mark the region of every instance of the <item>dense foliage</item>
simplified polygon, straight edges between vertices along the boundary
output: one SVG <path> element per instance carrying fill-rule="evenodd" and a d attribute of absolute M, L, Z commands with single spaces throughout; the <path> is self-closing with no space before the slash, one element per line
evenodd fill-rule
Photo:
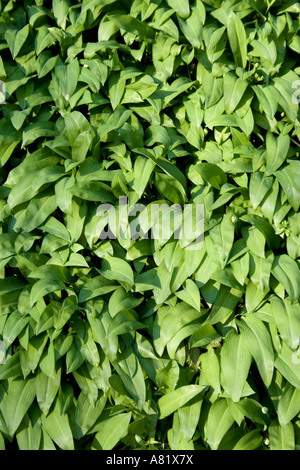
<path fill-rule="evenodd" d="M 0 139 L 0 338 L 6 347 L 6 359 L 0 367 L 0 449 L 297 449 L 300 445 L 300 306 L 300 212 L 299 109 L 300 87 L 300 4 L 291 0 L 153 0 L 23 0 L 0 1 L 0 58 L 1 102 Z M 96 208 L 103 202 L 119 205 L 119 196 L 126 196 L 130 204 L 163 201 L 170 204 L 204 204 L 204 243 L 191 252 L 178 239 L 98 239 L 101 220 Z"/>

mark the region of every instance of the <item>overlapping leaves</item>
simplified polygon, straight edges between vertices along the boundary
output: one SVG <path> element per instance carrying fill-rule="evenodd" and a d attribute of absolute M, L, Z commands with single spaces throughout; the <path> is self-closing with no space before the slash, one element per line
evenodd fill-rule
<path fill-rule="evenodd" d="M 299 314 L 300 280 L 299 272 L 300 206 L 299 41 L 299 3 L 284 1 L 266 2 L 162 0 L 38 1 L 1 1 L 0 40 L 1 119 L 0 124 L 0 204 L 0 338 L 7 350 L 6 362 L 0 366 L 0 448 L 39 449 L 221 449 L 294 449 L 300 447 Z M 167 240 L 127 240 L 117 233 L 113 239 L 99 240 L 99 233 L 107 226 L 97 211 L 99 203 L 119 204 L 119 197 L 127 197 L 131 204 L 161 201 L 170 205 L 192 202 L 204 205 L 204 243 L 191 252 L 172 236 Z"/>

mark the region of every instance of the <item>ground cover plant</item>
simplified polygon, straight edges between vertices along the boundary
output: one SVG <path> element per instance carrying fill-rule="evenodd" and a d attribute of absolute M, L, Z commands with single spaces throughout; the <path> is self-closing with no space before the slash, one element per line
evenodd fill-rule
<path fill-rule="evenodd" d="M 300 313 L 299 304 L 300 206 L 299 117 L 300 79 L 300 3 L 286 0 L 150 0 L 20 0 L 0 1 L 0 69 L 1 91 L 0 150 L 0 334 L 2 357 L 0 368 L 0 449 L 80 449 L 267 450 L 300 448 Z M 150 238 L 98 237 L 103 218 L 96 209 L 104 202 L 120 208 L 120 197 L 126 197 L 130 204 L 163 202 L 169 205 L 198 204 L 204 208 L 204 241 L 191 250 L 172 234 L 168 240 Z"/>

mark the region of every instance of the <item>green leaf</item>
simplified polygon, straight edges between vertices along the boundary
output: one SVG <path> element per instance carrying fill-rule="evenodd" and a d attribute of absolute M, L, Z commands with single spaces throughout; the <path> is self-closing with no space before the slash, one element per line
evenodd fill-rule
<path fill-rule="evenodd" d="M 164 307 L 159 309 L 153 325 L 153 333 L 154 345 L 156 350 L 160 356 L 162 355 L 164 348 L 167 344 L 183 326 L 187 325 L 195 320 L 199 319 L 203 313 L 201 314 L 197 311 L 183 302 L 179 302 L 174 308 Z"/>
<path fill-rule="evenodd" d="M 100 272 L 106 279 L 111 280 L 116 280 L 120 282 L 123 282 L 131 287 L 134 283 L 134 277 L 133 272 L 129 264 L 125 261 L 119 258 L 108 256 L 102 262 L 101 270 Z"/>
<path fill-rule="evenodd" d="M 22 148 L 26 147 L 34 142 L 37 138 L 44 137 L 53 137 L 55 134 L 54 123 L 47 121 L 43 121 L 39 122 L 36 122 L 25 128 L 23 132 L 22 141 Z"/>
<path fill-rule="evenodd" d="M 224 78 L 224 88 L 225 108 L 225 112 L 230 115 L 234 111 L 244 95 L 248 85 L 247 81 L 240 78 L 236 78 L 232 73 L 227 73 Z"/>
<path fill-rule="evenodd" d="M 250 200 L 255 210 L 258 207 L 268 192 L 271 188 L 274 180 L 271 176 L 266 177 L 263 173 L 259 172 L 255 172 L 251 174 L 249 189 Z"/>
<path fill-rule="evenodd" d="M 110 292 L 116 289 L 117 285 L 101 276 L 97 276 L 92 279 L 86 282 L 82 288 L 79 293 L 78 302 L 82 303 L 86 301 Z"/>
<path fill-rule="evenodd" d="M 295 436 L 293 424 L 289 423 L 285 425 L 280 425 L 275 419 L 271 424 L 268 429 L 268 433 L 270 442 L 270 450 L 295 450 Z"/>
<path fill-rule="evenodd" d="M 51 438 L 57 445 L 61 450 L 74 450 L 74 443 L 72 433 L 69 422 L 68 415 L 59 413 L 58 402 L 57 398 L 54 407 L 47 416 L 42 415 L 41 420 L 43 426 Z"/>
<path fill-rule="evenodd" d="M 202 401 L 200 401 L 195 398 L 195 403 L 181 407 L 178 411 L 178 415 L 180 426 L 181 431 L 187 441 L 189 441 L 192 439 L 196 429 L 199 422 L 201 409 L 202 405 Z"/>
<path fill-rule="evenodd" d="M 197 286 L 191 279 L 187 279 L 185 289 L 176 293 L 177 297 L 178 297 L 182 300 L 190 305 L 195 309 L 200 311 L 200 295 L 199 290 Z"/>
<path fill-rule="evenodd" d="M 192 46 L 196 48 L 200 48 L 202 41 L 202 36 L 203 24 L 205 20 L 205 11 L 202 1 L 196 0 L 196 4 L 191 9 L 191 15 L 187 18 L 183 18 L 179 17 L 178 19 L 179 25 L 184 35 Z"/>
<path fill-rule="evenodd" d="M 110 450 L 114 448 L 118 443 L 122 439 L 127 435 L 128 429 L 132 414 L 131 413 L 123 413 L 113 416 L 109 417 L 101 422 L 101 430 L 97 432 L 94 439 L 92 444 L 92 448 L 96 450 Z"/>
<path fill-rule="evenodd" d="M 282 395 L 279 401 L 277 413 L 278 415 L 279 425 L 283 426 L 287 425 L 300 411 L 300 390 L 294 387 L 289 383 L 287 383 L 284 390 Z"/>
<path fill-rule="evenodd" d="M 297 355 L 297 352 L 293 352 L 283 341 L 281 350 L 277 357 L 276 356 L 275 365 L 276 369 L 295 387 L 300 390 L 300 381 L 299 377 L 300 377 L 299 373 L 300 369 L 300 362 Z"/>
<path fill-rule="evenodd" d="M 274 369 L 274 352 L 269 332 L 263 322 L 251 315 L 245 315 L 242 320 L 236 322 L 241 331 L 241 335 L 244 343 L 253 357 L 255 361 L 263 381 L 268 388 L 271 383 Z"/>
<path fill-rule="evenodd" d="M 187 385 L 179 388 L 171 392 L 166 395 L 161 397 L 158 401 L 158 405 L 160 414 L 160 419 L 163 419 L 171 414 L 180 408 L 185 405 L 192 399 L 204 391 L 206 387 L 198 385 Z"/>
<path fill-rule="evenodd" d="M 42 434 L 40 423 L 37 416 L 37 410 L 35 407 L 34 413 L 30 414 L 32 419 L 26 414 L 21 425 L 16 433 L 17 442 L 19 450 L 40 450 L 40 446 Z"/>
<path fill-rule="evenodd" d="M 291 163 L 281 170 L 275 172 L 275 175 L 284 191 L 287 197 L 289 202 L 292 206 L 295 211 L 298 211 L 300 204 L 300 179 L 299 175 L 300 167 L 298 161 L 292 161 Z"/>
<path fill-rule="evenodd" d="M 5 326 L 3 332 L 3 339 L 7 348 L 8 348 L 19 335 L 25 327 L 29 322 L 31 317 L 27 316 L 23 316 L 18 310 L 16 310 L 9 316 L 5 324 Z"/>
<path fill-rule="evenodd" d="M 260 430 L 258 429 L 253 429 L 245 434 L 242 438 L 238 440 L 238 441 L 233 448 L 233 450 L 256 450 L 261 447 L 262 440 L 263 438 Z"/>
<path fill-rule="evenodd" d="M 230 45 L 235 61 L 236 65 L 245 69 L 247 64 L 247 37 L 244 25 L 240 18 L 232 10 L 228 16 L 227 25 L 228 37 Z"/>
<path fill-rule="evenodd" d="M 116 314 L 109 326 L 107 334 L 107 337 L 118 335 L 122 335 L 128 332 L 136 330 L 142 328 L 146 328 L 146 325 L 138 321 L 137 320 L 137 316 L 133 310 L 125 310 Z"/>
<path fill-rule="evenodd" d="M 229 395 L 234 402 L 238 402 L 241 396 L 248 376 L 252 358 L 250 351 L 247 348 L 243 341 L 243 336 L 232 329 L 226 336 L 224 342 L 221 352 L 221 384 L 224 389 Z"/>
<path fill-rule="evenodd" d="M 202 347 L 220 338 L 220 336 L 215 329 L 215 328 L 208 324 L 209 325 L 204 325 L 197 329 L 192 335 L 189 341 L 190 347 L 193 348 Z"/>
<path fill-rule="evenodd" d="M 283 300 L 279 298 L 274 296 L 270 302 L 272 314 L 281 337 L 288 347 L 294 350 L 298 347 L 299 343 L 300 333 L 300 323 L 299 318 L 297 314 L 299 307 L 299 303 L 292 304 L 288 298 L 284 299 Z"/>
<path fill-rule="evenodd" d="M 37 374 L 36 383 L 36 394 L 38 403 L 40 408 L 46 416 L 47 415 L 54 400 L 58 392 L 60 386 L 61 374 L 61 368 L 55 373 L 54 377 L 50 377 L 42 372 L 41 371 Z"/>
<path fill-rule="evenodd" d="M 1 413 L 3 417 L 3 425 L 6 433 L 12 437 L 18 428 L 25 414 L 31 405 L 35 397 L 36 391 L 36 383 L 34 378 L 28 378 L 25 380 L 16 379 L 14 380 L 10 380 L 9 384 L 8 393 L 3 398 L 1 402 Z"/>
<path fill-rule="evenodd" d="M 179 368 L 178 364 L 174 359 L 168 362 L 167 366 L 161 369 L 156 369 L 155 382 L 157 385 L 163 392 L 165 394 L 174 390 L 178 381 L 179 377 Z"/>
<path fill-rule="evenodd" d="M 1 279 L 0 282 L 0 295 L 2 295 L 15 291 L 22 289 L 25 285 L 24 282 L 16 277 L 6 277 L 5 279 Z"/>
<path fill-rule="evenodd" d="M 109 19 L 122 29 L 132 34 L 137 35 L 146 40 L 150 40 L 154 38 L 154 30 L 148 25 L 133 17 L 129 15 L 109 15 Z"/>
<path fill-rule="evenodd" d="M 291 259 L 286 253 L 281 255 L 275 256 L 273 266 L 271 271 L 274 276 L 284 287 L 291 299 L 292 303 L 296 302 L 300 297 L 300 285 L 299 268 L 295 260 Z"/>
<path fill-rule="evenodd" d="M 226 175 L 222 169 L 217 165 L 210 163 L 200 163 L 202 164 L 196 166 L 195 169 L 201 175 L 203 179 L 213 186 L 214 188 L 219 189 L 223 184 L 227 183 L 227 179 Z"/>
<path fill-rule="evenodd" d="M 118 361 L 113 364 L 125 387 L 135 402 L 137 407 L 140 409 L 143 407 L 146 399 L 146 390 L 145 381 L 142 369 L 138 359 L 135 355 L 133 350 L 130 346 L 118 359 Z"/>
<path fill-rule="evenodd" d="M 47 218 L 51 214 L 55 211 L 56 207 L 56 197 L 45 193 L 41 193 L 30 201 L 24 213 L 21 224 L 23 230 L 27 232 L 31 232 L 42 224 Z"/>
<path fill-rule="evenodd" d="M 204 439 L 209 445 L 212 450 L 218 449 L 219 444 L 226 433 L 231 427 L 234 422 L 229 410 L 226 400 L 219 397 L 210 407 L 206 421 L 204 425 Z"/>
<path fill-rule="evenodd" d="M 110 297 L 108 305 L 109 313 L 113 317 L 122 310 L 133 309 L 141 303 L 143 299 L 141 298 L 137 298 L 126 292 L 125 289 L 120 286 L 113 293 Z"/>
<path fill-rule="evenodd" d="M 14 45 L 13 50 L 13 58 L 15 59 L 16 57 L 19 53 L 28 36 L 30 31 L 30 27 L 29 24 L 28 24 L 18 31 L 15 37 Z"/>
<path fill-rule="evenodd" d="M 41 367 L 42 372 L 50 378 L 55 378 L 55 352 L 53 342 L 50 342 L 50 343 L 47 349 L 43 354 L 39 363 L 40 369 Z"/>
<path fill-rule="evenodd" d="M 63 283 L 55 280 L 42 279 L 38 281 L 37 281 L 32 288 L 30 295 L 30 301 L 32 306 L 36 303 L 42 298 L 47 295 L 54 292 L 63 290 L 65 287 Z"/>
<path fill-rule="evenodd" d="M 266 139 L 266 175 L 270 175 L 274 173 L 284 162 L 287 156 L 289 150 L 290 144 L 290 139 L 288 135 L 280 135 L 275 137 L 271 132 L 268 132 Z"/>
<path fill-rule="evenodd" d="M 134 177 L 133 188 L 137 193 L 140 198 L 143 194 L 149 181 L 151 175 L 155 166 L 154 162 L 142 156 L 138 156 L 135 162 L 134 169 Z"/>
<path fill-rule="evenodd" d="M 244 398 L 244 399 L 238 402 L 237 405 L 239 408 L 242 414 L 248 418 L 252 421 L 260 424 L 265 425 L 269 423 L 269 419 L 267 415 L 266 416 L 266 412 L 265 408 L 263 408 L 261 404 L 253 399 L 249 398 Z"/>
<path fill-rule="evenodd" d="M 12 356 L 6 359 L 6 360 L 5 364 L 0 364 L 0 380 L 3 380 L 11 377 L 15 377 L 20 376 L 22 372 L 21 368 L 20 359 L 20 353 L 18 352 Z"/>
<path fill-rule="evenodd" d="M 188 0 L 182 0 L 184 1 L 178 0 L 167 0 L 168 5 L 178 14 L 181 18 L 186 19 L 188 18 L 190 13 L 190 9 Z"/>
<path fill-rule="evenodd" d="M 162 197 L 167 199 L 175 204 L 183 205 L 186 200 L 186 195 L 182 188 L 181 184 L 171 176 L 161 173 L 155 172 L 155 182 L 156 186 Z"/>
<path fill-rule="evenodd" d="M 77 403 L 75 414 L 75 419 L 76 433 L 78 440 L 84 436 L 85 436 L 99 418 L 104 408 L 106 402 L 106 398 L 104 394 L 98 399 L 95 406 L 92 405 L 84 394 L 85 393 L 81 392 L 78 398 Z"/>

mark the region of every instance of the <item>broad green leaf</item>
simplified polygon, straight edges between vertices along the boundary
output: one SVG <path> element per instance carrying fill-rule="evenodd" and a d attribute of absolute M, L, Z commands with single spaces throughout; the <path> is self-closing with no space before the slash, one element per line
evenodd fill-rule
<path fill-rule="evenodd" d="M 78 398 L 77 403 L 74 420 L 75 420 L 76 434 L 79 439 L 86 435 L 90 429 L 95 423 L 101 414 L 106 402 L 106 398 L 104 394 L 98 399 L 95 406 L 92 405 L 82 391 Z"/>
<path fill-rule="evenodd" d="M 4 364 L 0 364 L 0 380 L 3 380 L 12 377 L 16 377 L 21 375 L 22 371 L 20 361 L 20 353 L 18 352 L 8 358 L 6 358 L 6 360 Z"/>
<path fill-rule="evenodd" d="M 25 327 L 29 322 L 30 320 L 30 316 L 25 316 L 21 314 L 17 309 L 16 311 L 11 314 L 8 318 L 5 324 L 5 326 L 3 332 L 3 339 L 7 348 L 8 348 L 19 335 Z"/>
<path fill-rule="evenodd" d="M 144 405 L 146 398 L 146 391 L 145 380 L 141 366 L 138 359 L 135 355 L 133 350 L 130 346 L 118 359 L 118 362 L 114 362 L 113 364 L 125 387 L 131 396 L 134 400 L 138 409 L 142 409 Z"/>
<path fill-rule="evenodd" d="M 22 148 L 23 148 L 33 143 L 37 138 L 42 137 L 53 137 L 55 134 L 54 122 L 46 121 L 45 122 L 41 121 L 42 122 L 36 122 L 25 128 L 23 132 L 22 141 Z"/>
<path fill-rule="evenodd" d="M 158 405 L 160 414 L 160 419 L 163 419 L 171 414 L 175 411 L 187 404 L 190 400 L 204 391 L 206 387 L 197 385 L 187 385 L 179 388 L 171 392 L 166 395 L 161 397 L 158 401 Z"/>
<path fill-rule="evenodd" d="M 298 347 L 299 343 L 300 331 L 300 323 L 299 318 L 297 314 L 299 307 L 298 303 L 292 305 L 288 298 L 282 300 L 278 297 L 274 296 L 270 302 L 272 313 L 277 327 L 281 337 L 287 345 L 290 348 L 294 350 Z"/>
<path fill-rule="evenodd" d="M 13 291 L 17 291 L 21 289 L 25 286 L 23 281 L 22 280 L 17 278 L 18 277 L 6 277 L 5 279 L 1 279 L 0 282 L 0 295 L 2 295 L 13 292 Z"/>
<path fill-rule="evenodd" d="M 237 322 L 244 343 L 253 357 L 255 361 L 263 381 L 268 388 L 272 380 L 274 368 L 274 352 L 269 332 L 263 322 L 251 315 L 245 315 L 243 319 Z"/>
<path fill-rule="evenodd" d="M 269 252 L 265 258 L 260 257 L 255 255 L 251 253 L 250 256 L 250 263 L 249 274 L 252 282 L 260 291 L 265 292 L 268 287 L 269 283 L 271 270 L 274 260 L 274 256 L 272 252 Z"/>
<path fill-rule="evenodd" d="M 265 425 L 269 423 L 269 419 L 267 415 L 266 416 L 266 411 L 259 402 L 251 398 L 245 398 L 241 400 L 237 403 L 237 404 L 242 414 L 248 418 L 252 421 L 260 424 Z"/>
<path fill-rule="evenodd" d="M 38 418 L 38 409 L 35 405 L 30 411 L 24 418 L 21 425 L 18 430 L 16 434 L 19 450 L 40 450 L 40 448 L 42 433 L 40 420 Z"/>
<path fill-rule="evenodd" d="M 178 409 L 178 415 L 181 431 L 187 441 L 191 440 L 194 434 L 198 424 L 200 418 L 200 414 L 202 405 L 202 401 L 198 401 L 196 395 L 195 399 L 195 403 L 188 405 L 182 407 Z"/>
<path fill-rule="evenodd" d="M 268 192 L 271 188 L 274 181 L 272 177 L 268 176 L 267 177 L 261 172 L 252 173 L 250 180 L 249 190 L 250 200 L 255 210 L 258 207 Z"/>
<path fill-rule="evenodd" d="M 31 291 L 30 298 L 31 304 L 32 306 L 42 298 L 47 295 L 54 292 L 63 290 L 65 287 L 63 283 L 55 280 L 41 279 L 34 284 Z"/>
<path fill-rule="evenodd" d="M 93 298 L 103 295 L 112 291 L 116 289 L 117 285 L 102 276 L 97 276 L 92 279 L 85 283 L 85 284 L 82 288 L 79 293 L 78 302 L 81 303 Z"/>
<path fill-rule="evenodd" d="M 29 203 L 23 214 L 21 225 L 23 230 L 30 232 L 35 229 L 43 223 L 47 218 L 51 214 L 56 210 L 56 200 L 55 196 L 50 195 L 43 192 L 39 195 L 32 199 Z"/>
<path fill-rule="evenodd" d="M 181 18 L 186 19 L 189 17 L 190 12 L 190 8 L 188 0 L 182 0 L 184 1 L 178 0 L 167 0 L 168 5 L 172 8 L 174 9 L 174 10 Z"/>
<path fill-rule="evenodd" d="M 293 424 L 289 423 L 285 425 L 280 425 L 277 421 L 273 421 L 269 427 L 268 432 L 270 443 L 270 450 L 295 450 L 295 437 Z"/>
<path fill-rule="evenodd" d="M 179 377 L 179 368 L 178 363 L 174 360 L 170 360 L 167 366 L 161 369 L 156 369 L 155 382 L 159 388 L 165 394 L 170 392 L 174 390 L 177 384 Z"/>
<path fill-rule="evenodd" d="M 195 170 L 199 172 L 203 179 L 213 186 L 215 188 L 219 190 L 221 186 L 227 182 L 227 178 L 226 175 L 221 168 L 217 165 L 210 163 L 200 163 L 202 164 L 195 166 Z"/>
<path fill-rule="evenodd" d="M 300 389 L 300 378 L 299 380 L 300 362 L 297 353 L 297 351 L 293 352 L 283 341 L 281 350 L 275 360 L 275 367 L 292 385 L 298 389 Z"/>
<path fill-rule="evenodd" d="M 96 450 L 110 450 L 114 448 L 122 438 L 124 438 L 127 434 L 128 427 L 131 419 L 132 414 L 131 413 L 124 413 L 109 417 L 101 422 L 101 430 L 97 432 L 94 439 L 92 444 L 92 448 Z"/>
<path fill-rule="evenodd" d="M 247 37 L 245 28 L 241 20 L 235 12 L 231 11 L 228 16 L 227 27 L 228 37 L 230 45 L 234 58 L 236 65 L 245 69 L 247 64 Z"/>
<path fill-rule="evenodd" d="M 111 316 L 113 317 L 122 310 L 133 309 L 141 303 L 143 299 L 135 297 L 129 293 L 126 292 L 124 288 L 120 286 L 113 292 L 109 299 L 108 308 Z"/>
<path fill-rule="evenodd" d="M 118 26 L 128 32 L 139 36 L 146 40 L 151 40 L 154 36 L 154 31 L 151 27 L 137 19 L 129 15 L 122 15 L 116 14 L 118 15 L 109 15 L 110 20 L 114 22 Z"/>
<path fill-rule="evenodd" d="M 252 359 L 250 351 L 246 347 L 243 341 L 243 336 L 232 329 L 226 336 L 221 351 L 221 384 L 224 389 L 229 395 L 234 402 L 238 402 L 242 394 L 249 372 Z"/>
<path fill-rule="evenodd" d="M 13 58 L 15 59 L 18 54 L 20 51 L 28 36 L 30 31 L 30 27 L 29 24 L 28 24 L 18 31 L 15 37 L 14 45 L 13 50 Z"/>
<path fill-rule="evenodd" d="M 177 297 L 178 297 L 182 300 L 190 305 L 194 308 L 200 311 L 200 295 L 199 290 L 195 283 L 190 279 L 187 279 L 185 289 L 176 293 Z"/>
<path fill-rule="evenodd" d="M 55 374 L 53 378 L 52 378 L 40 371 L 37 375 L 36 380 L 36 393 L 37 399 L 39 406 L 45 415 L 47 415 L 54 400 L 58 392 L 60 386 L 61 374 L 61 368 Z"/>
<path fill-rule="evenodd" d="M 275 175 L 284 191 L 287 197 L 289 202 L 292 206 L 295 211 L 298 211 L 300 204 L 300 192 L 299 161 L 291 161 L 288 165 L 281 170 L 276 171 Z"/>
<path fill-rule="evenodd" d="M 229 410 L 226 400 L 219 397 L 210 407 L 206 421 L 204 425 L 204 439 L 209 445 L 212 450 L 217 450 L 220 443 L 222 439 L 226 433 L 231 427 L 234 422 Z"/>
<path fill-rule="evenodd" d="M 240 78 L 236 78 L 233 74 L 227 73 L 224 78 L 224 86 L 225 108 L 226 114 L 230 114 L 234 111 L 244 95 L 248 85 L 247 81 Z"/>
<path fill-rule="evenodd" d="M 129 264 L 125 261 L 119 258 L 109 256 L 102 261 L 101 272 L 102 276 L 109 280 L 115 280 L 126 283 L 131 287 L 134 283 L 134 277 L 132 269 Z"/>
<path fill-rule="evenodd" d="M 171 450 L 194 450 L 193 440 L 187 440 L 181 430 L 181 427 L 178 413 L 174 413 L 173 423 L 173 427 L 169 430 L 167 434 L 169 446 L 170 446 Z"/>
<path fill-rule="evenodd" d="M 282 165 L 285 160 L 287 156 L 290 145 L 290 139 L 288 135 L 280 135 L 275 137 L 271 132 L 268 132 L 266 139 L 266 175 L 274 174 L 275 171 Z"/>
<path fill-rule="evenodd" d="M 214 341 L 219 338 L 220 338 L 220 336 L 215 329 L 215 328 L 208 324 L 209 325 L 204 325 L 197 329 L 192 335 L 189 341 L 190 347 L 194 348 L 201 347 L 202 347 Z"/>
<path fill-rule="evenodd" d="M 55 352 L 53 342 L 50 342 L 50 343 L 46 350 L 44 351 L 39 363 L 39 366 L 43 373 L 49 377 L 50 378 L 55 378 Z"/>
<path fill-rule="evenodd" d="M 259 429 L 253 429 L 245 434 L 242 438 L 238 440 L 238 441 L 233 448 L 233 450 L 256 450 L 261 447 L 262 440 L 263 438 L 261 433 Z"/>
<path fill-rule="evenodd" d="M 74 450 L 74 443 L 72 433 L 69 422 L 68 416 L 65 414 L 60 414 L 58 407 L 58 403 L 57 398 L 55 405 L 51 412 L 46 416 L 44 415 L 40 418 L 43 426 L 53 441 L 57 444 L 60 449 L 65 450 Z"/>
<path fill-rule="evenodd" d="M 231 315 L 241 299 L 243 294 L 242 290 L 238 289 L 230 288 L 225 286 L 221 286 L 218 292 L 211 310 L 208 317 L 205 321 L 205 324 L 210 324 L 214 325 L 220 322 L 225 322 Z"/>
<path fill-rule="evenodd" d="M 133 188 L 137 193 L 140 198 L 142 196 L 148 183 L 153 170 L 155 165 L 152 160 L 147 159 L 142 156 L 138 156 L 135 162 L 134 169 L 134 177 Z"/>
<path fill-rule="evenodd" d="M 8 393 L 3 398 L 1 402 L 1 414 L 3 417 L 3 422 L 4 432 L 10 436 L 14 435 L 27 411 L 31 405 L 35 397 L 36 391 L 36 382 L 34 378 L 23 380 L 15 378 L 17 379 L 10 380 L 9 384 Z"/>
<path fill-rule="evenodd" d="M 164 348 L 167 344 L 183 326 L 187 325 L 193 321 L 199 319 L 203 314 L 189 306 L 183 302 L 179 302 L 174 308 L 164 307 L 159 309 L 153 325 L 153 336 L 155 348 L 160 356 L 162 355 Z"/>
<path fill-rule="evenodd" d="M 138 317 L 133 310 L 124 310 L 117 313 L 110 323 L 107 334 L 108 338 L 116 335 L 120 335 L 142 328 L 146 328 L 146 325 L 138 321 L 137 322 Z"/>
<path fill-rule="evenodd" d="M 287 425 L 300 411 L 300 390 L 294 387 L 289 383 L 287 383 L 284 390 L 282 395 L 279 401 L 277 413 L 278 415 L 279 425 L 283 426 Z"/>
<path fill-rule="evenodd" d="M 274 97 L 273 86 L 271 85 L 264 86 L 260 85 L 252 85 L 252 87 L 260 103 L 261 108 L 266 114 L 270 119 L 274 119 L 274 117 L 277 111 L 278 106 L 278 102 L 276 98 L 276 94 Z"/>
<path fill-rule="evenodd" d="M 196 48 L 200 48 L 202 41 L 202 34 L 203 24 L 205 20 L 205 9 L 202 2 L 198 0 L 196 0 L 195 6 L 192 7 L 190 16 L 187 18 L 183 18 L 179 17 L 178 19 L 179 25 L 184 35 L 191 45 Z"/>
<path fill-rule="evenodd" d="M 256 227 L 252 227 L 248 229 L 248 227 L 243 227 L 242 231 L 246 244 L 249 249 L 253 254 L 263 258 L 265 257 L 265 246 L 266 240 L 264 234 Z"/>
<path fill-rule="evenodd" d="M 158 190 L 162 196 L 162 197 L 167 199 L 173 203 L 183 205 L 186 199 L 186 195 L 180 183 L 172 177 L 168 175 L 161 173 L 155 172 L 155 182 Z"/>
<path fill-rule="evenodd" d="M 292 259 L 286 254 L 275 256 L 275 257 L 271 272 L 274 276 L 284 287 L 291 299 L 292 303 L 296 302 L 300 297 L 300 279 L 299 274 L 300 270 L 295 260 Z"/>

